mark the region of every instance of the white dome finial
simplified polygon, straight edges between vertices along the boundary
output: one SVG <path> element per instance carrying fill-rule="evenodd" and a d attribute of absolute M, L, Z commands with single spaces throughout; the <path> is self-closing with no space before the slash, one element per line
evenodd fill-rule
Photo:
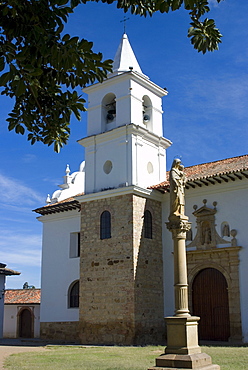
<path fill-rule="evenodd" d="M 51 201 L 50 194 L 48 194 L 46 200 L 47 205 L 48 204 L 52 202 Z"/>
<path fill-rule="evenodd" d="M 70 171 L 69 164 L 67 164 L 65 172 L 68 177 L 70 173 Z"/>

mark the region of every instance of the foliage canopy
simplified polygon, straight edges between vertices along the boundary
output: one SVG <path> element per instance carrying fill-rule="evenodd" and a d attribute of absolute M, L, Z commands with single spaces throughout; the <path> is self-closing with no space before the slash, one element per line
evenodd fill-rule
<path fill-rule="evenodd" d="M 67 142 L 70 134 L 70 121 L 72 113 L 80 120 L 80 112 L 85 111 L 84 100 L 75 89 L 97 81 L 102 82 L 112 67 L 112 60 L 103 60 L 102 53 L 94 53 L 92 49 L 93 43 L 78 37 L 72 37 L 68 34 L 63 34 L 64 25 L 67 21 L 70 14 L 81 4 L 85 4 L 89 1 L 108 3 L 116 3 L 117 8 L 142 16 L 151 15 L 155 12 L 167 13 L 183 7 L 189 12 L 191 22 L 188 35 L 194 48 L 203 53 L 217 50 L 222 36 L 216 27 L 213 19 L 200 20 L 202 16 L 210 10 L 209 1 L 205 0 L 0 0 L 0 86 L 2 90 L 1 94 L 14 98 L 15 102 L 13 109 L 8 118 L 8 129 L 23 135 L 27 131 L 31 144 L 40 141 L 48 145 L 53 144 L 56 152 Z M 218 3 L 223 0 L 216 0 Z"/>

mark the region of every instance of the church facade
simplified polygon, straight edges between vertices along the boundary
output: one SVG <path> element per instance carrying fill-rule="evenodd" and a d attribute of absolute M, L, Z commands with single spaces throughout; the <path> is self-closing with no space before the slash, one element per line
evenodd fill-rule
<path fill-rule="evenodd" d="M 172 143 L 163 136 L 161 99 L 168 93 L 143 74 L 131 47 L 126 34 L 124 34 L 114 59 L 113 72 L 105 81 L 85 88 L 89 98 L 87 136 L 78 142 L 85 148 L 85 161 L 81 164 L 78 172 L 71 173 L 67 166 L 62 186 L 47 201 L 47 205 L 36 210 L 43 225 L 42 269 L 40 325 L 42 338 L 70 340 L 93 344 L 120 344 L 125 345 L 155 343 L 163 343 L 165 339 L 164 316 L 173 315 L 173 246 L 170 232 L 165 227 L 169 212 L 169 185 L 166 168 L 166 150 Z M 192 314 L 200 316 L 199 334 L 201 339 L 243 342 L 248 342 L 248 294 L 245 282 L 248 257 L 246 232 L 247 202 L 248 155 L 185 168 L 187 179 L 185 192 L 186 208 L 192 227 L 187 236 L 187 254 L 190 309 Z"/>

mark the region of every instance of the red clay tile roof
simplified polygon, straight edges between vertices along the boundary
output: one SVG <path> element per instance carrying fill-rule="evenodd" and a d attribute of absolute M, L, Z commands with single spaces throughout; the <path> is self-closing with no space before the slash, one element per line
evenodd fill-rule
<path fill-rule="evenodd" d="M 248 155 L 244 155 L 242 156 L 229 158 L 213 162 L 206 163 L 185 168 L 186 175 L 189 180 L 193 180 L 201 178 L 205 178 L 218 175 L 234 173 L 235 172 L 241 172 L 248 169 Z"/>
<path fill-rule="evenodd" d="M 41 290 L 39 289 L 17 289 L 11 290 L 9 289 L 5 291 L 4 304 L 40 304 L 40 300 Z"/>
<path fill-rule="evenodd" d="M 210 162 L 188 167 L 185 167 L 185 171 L 187 179 L 186 189 L 188 187 L 187 184 L 194 187 L 193 183 L 198 185 L 199 181 L 203 184 L 208 185 L 208 181 L 210 183 L 214 181 L 219 182 L 219 183 L 223 181 L 227 182 L 231 180 L 233 181 L 238 178 L 248 178 L 248 155 L 244 155 L 242 156 L 229 158 L 213 162 Z M 167 191 L 169 188 L 169 170 L 167 173 L 167 180 L 159 184 L 149 187 L 152 189 L 157 189 L 163 191 Z"/>

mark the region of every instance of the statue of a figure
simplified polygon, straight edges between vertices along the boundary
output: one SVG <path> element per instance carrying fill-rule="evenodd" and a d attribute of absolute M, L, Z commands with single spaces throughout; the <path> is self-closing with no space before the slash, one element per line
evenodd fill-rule
<path fill-rule="evenodd" d="M 179 216 L 184 216 L 185 197 L 184 192 L 184 188 L 186 181 L 186 177 L 184 171 L 184 167 L 181 163 L 180 159 L 176 158 L 173 162 L 170 172 L 170 216 L 174 215 Z"/>

